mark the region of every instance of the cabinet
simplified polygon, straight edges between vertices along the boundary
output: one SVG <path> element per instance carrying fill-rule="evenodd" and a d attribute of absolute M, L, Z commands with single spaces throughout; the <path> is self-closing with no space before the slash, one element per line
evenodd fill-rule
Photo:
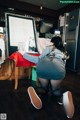
<path fill-rule="evenodd" d="M 69 30 L 74 30 L 78 24 L 79 13 L 79 9 L 72 11 L 69 13 Z"/>
<path fill-rule="evenodd" d="M 76 10 L 75 10 L 71 12 L 70 11 L 69 17 L 69 21 L 68 25 L 69 25 L 68 29 L 65 34 L 66 34 L 66 41 L 67 43 L 66 48 L 70 55 L 70 58 L 67 62 L 67 66 L 66 64 L 67 69 L 69 69 L 76 72 L 78 71 L 79 62 L 80 56 L 80 40 L 79 36 L 80 28 L 80 10 L 78 9 Z"/>
<path fill-rule="evenodd" d="M 80 9 L 76 9 L 76 10 L 69 12 L 68 17 L 67 15 L 67 19 L 65 19 L 65 25 L 62 27 L 66 29 L 63 29 L 63 35 L 65 36 L 65 40 L 64 40 L 66 43 L 66 49 L 70 55 L 70 59 L 68 60 L 67 61 L 66 68 L 72 71 L 73 71 L 77 72 L 79 68 L 80 54 L 80 35 L 79 37 L 80 33 Z M 66 28 L 66 22 L 68 26 Z"/>

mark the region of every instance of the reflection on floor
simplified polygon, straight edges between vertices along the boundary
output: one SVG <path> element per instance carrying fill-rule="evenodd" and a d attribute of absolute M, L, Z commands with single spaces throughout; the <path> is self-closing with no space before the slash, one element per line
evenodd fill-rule
<path fill-rule="evenodd" d="M 6 113 L 7 115 L 7 120 L 44 120 L 42 119 L 49 120 L 68 120 L 66 117 L 65 112 L 63 106 L 59 105 L 56 100 L 57 99 L 49 95 L 38 95 L 41 97 L 43 104 L 43 108 L 41 110 L 37 110 L 31 105 L 29 97 L 27 93 L 27 87 L 31 85 L 35 87 L 35 82 L 30 82 L 30 80 L 22 79 L 23 80 L 19 80 L 19 87 L 17 91 L 14 90 L 14 81 L 0 81 L 0 114 L 2 113 Z M 73 96 L 74 103 L 75 107 L 75 113 L 73 118 L 69 120 L 79 120 L 80 120 L 80 76 L 76 74 L 70 72 L 68 73 L 67 73 L 66 77 L 62 85 L 62 92 L 69 90 L 72 92 Z"/>

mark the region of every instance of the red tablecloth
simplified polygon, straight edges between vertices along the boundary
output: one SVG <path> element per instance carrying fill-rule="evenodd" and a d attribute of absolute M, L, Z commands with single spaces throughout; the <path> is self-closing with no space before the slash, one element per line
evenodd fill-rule
<path fill-rule="evenodd" d="M 11 55 L 10 55 L 9 59 L 12 60 L 14 60 L 16 64 L 16 68 L 17 67 L 25 66 L 24 67 L 26 66 L 30 67 L 33 66 L 37 65 L 29 61 L 24 58 L 23 57 L 19 52 L 15 52 Z M 35 54 L 29 53 L 32 55 L 36 56 L 40 56 L 40 54 L 36 53 Z"/>

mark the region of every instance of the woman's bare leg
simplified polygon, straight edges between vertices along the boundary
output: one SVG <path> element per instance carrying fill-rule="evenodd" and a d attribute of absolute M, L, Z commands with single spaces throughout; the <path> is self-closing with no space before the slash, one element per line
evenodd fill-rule
<path fill-rule="evenodd" d="M 54 90 L 60 87 L 60 83 L 61 84 L 63 80 L 50 80 L 52 88 L 52 90 Z"/>
<path fill-rule="evenodd" d="M 57 96 L 61 96 L 60 85 L 61 84 L 63 80 L 50 80 L 51 85 L 52 89 L 52 93 Z"/>
<path fill-rule="evenodd" d="M 46 88 L 48 85 L 49 81 L 47 79 L 39 78 L 38 78 L 40 83 L 43 88 Z"/>

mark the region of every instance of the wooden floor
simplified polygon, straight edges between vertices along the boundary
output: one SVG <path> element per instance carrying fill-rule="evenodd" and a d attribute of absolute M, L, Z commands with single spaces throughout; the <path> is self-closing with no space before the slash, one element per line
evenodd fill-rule
<path fill-rule="evenodd" d="M 40 95 L 41 98 L 43 103 L 43 108 L 41 110 L 37 110 L 31 105 L 29 97 L 27 93 L 27 88 L 30 84 L 29 80 L 23 79 L 24 80 L 19 80 L 19 87 L 17 91 L 14 90 L 14 81 L 0 81 L 0 114 L 2 113 L 6 113 L 7 115 L 7 120 L 68 120 L 66 117 L 64 109 L 64 107 L 58 104 L 55 97 L 44 95 Z M 69 72 L 70 73 L 67 73 L 66 77 L 62 85 L 62 92 L 69 90 L 72 92 L 73 96 L 74 103 L 75 107 L 75 113 L 73 118 L 69 120 L 79 120 L 80 120 L 80 75 L 77 75 L 73 73 Z M 32 85 L 35 85 L 35 83 L 32 83 Z"/>

